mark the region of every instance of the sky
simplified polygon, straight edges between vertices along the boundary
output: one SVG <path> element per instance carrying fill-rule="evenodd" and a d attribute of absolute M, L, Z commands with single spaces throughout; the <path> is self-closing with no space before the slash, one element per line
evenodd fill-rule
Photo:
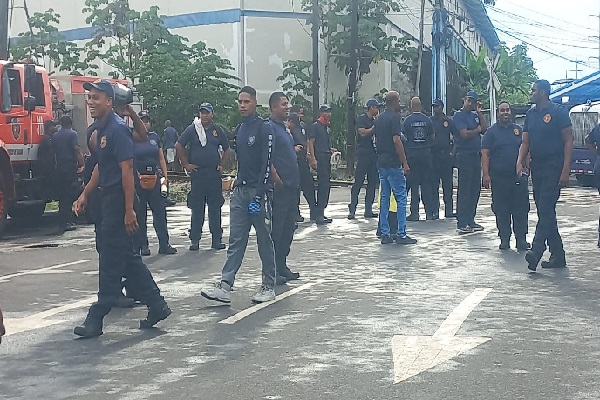
<path fill-rule="evenodd" d="M 600 0 L 496 0 L 495 6 L 487 8 L 488 14 L 497 31 L 499 38 L 510 47 L 520 43 L 528 44 L 528 53 L 533 61 L 539 77 L 552 82 L 559 79 L 582 77 L 599 70 L 599 60 L 600 10 Z M 582 71 L 575 72 L 576 68 Z"/>

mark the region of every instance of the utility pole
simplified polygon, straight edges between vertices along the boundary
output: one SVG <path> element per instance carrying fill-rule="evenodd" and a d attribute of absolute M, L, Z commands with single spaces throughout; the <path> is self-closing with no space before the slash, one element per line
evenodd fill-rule
<path fill-rule="evenodd" d="M 348 80 L 348 101 L 346 154 L 347 164 L 347 170 L 350 174 L 354 174 L 355 145 L 356 137 L 355 121 L 356 123 L 356 92 L 358 76 L 358 70 L 359 64 L 358 60 L 359 54 L 359 0 L 352 0 L 351 16 L 350 59 L 350 64 Z"/>
<path fill-rule="evenodd" d="M 419 47 L 417 76 L 416 80 L 415 89 L 415 94 L 418 98 L 420 95 L 420 84 L 422 72 L 423 55 L 424 45 L 424 22 L 425 6 L 426 0 L 421 0 L 421 8 L 419 30 Z"/>
<path fill-rule="evenodd" d="M 574 62 L 575 64 L 575 68 L 574 70 L 570 70 L 570 72 L 575 72 L 575 78 L 577 81 L 578 77 L 578 73 L 583 71 L 579 67 L 579 65 L 583 62 L 581 61 L 576 59 Z"/>
<path fill-rule="evenodd" d="M 0 59 L 7 60 L 8 58 L 8 39 L 9 11 L 9 0 L 0 0 Z"/>
<path fill-rule="evenodd" d="M 316 121 L 319 115 L 320 99 L 320 95 L 319 78 L 320 74 L 319 61 L 319 8 L 320 10 L 319 0 L 313 0 L 312 15 L 312 83 L 313 97 L 312 101 L 313 105 L 313 121 Z"/>
<path fill-rule="evenodd" d="M 439 98 L 446 104 L 447 79 L 446 70 L 446 47 L 449 39 L 449 35 L 447 26 L 448 22 L 448 14 L 443 5 L 443 0 L 435 0 L 433 18 L 432 47 L 432 100 Z"/>

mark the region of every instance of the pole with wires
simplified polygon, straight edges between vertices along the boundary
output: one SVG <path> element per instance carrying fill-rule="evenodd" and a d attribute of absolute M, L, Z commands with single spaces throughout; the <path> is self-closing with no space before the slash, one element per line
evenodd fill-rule
<path fill-rule="evenodd" d="M 0 0 L 0 59 L 8 60 L 8 39 L 9 13 L 9 0 Z"/>
<path fill-rule="evenodd" d="M 351 12 L 350 61 L 348 81 L 348 96 L 346 149 L 347 169 L 350 174 L 354 174 L 355 147 L 356 139 L 355 133 L 356 113 L 356 96 L 358 76 L 359 62 L 359 0 L 352 0 Z"/>
<path fill-rule="evenodd" d="M 319 0 L 313 0 L 312 11 L 312 85 L 313 97 L 312 101 L 313 107 L 313 121 L 316 121 L 319 115 L 320 98 L 319 81 L 319 20 Z"/>

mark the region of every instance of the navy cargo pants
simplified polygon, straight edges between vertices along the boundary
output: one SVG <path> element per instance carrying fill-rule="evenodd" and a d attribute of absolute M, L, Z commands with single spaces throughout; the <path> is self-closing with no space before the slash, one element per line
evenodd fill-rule
<path fill-rule="evenodd" d="M 162 249 L 169 246 L 169 237 L 167 223 L 166 202 L 160 192 L 160 180 L 158 179 L 154 188 L 150 190 L 143 189 L 136 183 L 136 192 L 139 198 L 139 203 L 137 204 L 136 211 L 139 227 L 139 231 L 135 239 L 135 250 L 149 247 L 147 227 L 147 210 L 149 205 L 152 212 L 153 220 L 153 225 L 159 241 L 159 247 Z"/>
<path fill-rule="evenodd" d="M 285 274 L 289 268 L 287 265 L 287 256 L 289 255 L 295 229 L 296 207 L 295 201 L 298 196 L 298 189 L 294 188 L 284 187 L 283 188 L 275 189 L 273 197 L 272 236 L 274 247 L 276 270 L 279 275 Z"/>
<path fill-rule="evenodd" d="M 552 255 L 560 259 L 565 256 L 562 239 L 559 233 L 556 212 L 556 205 L 560 196 L 560 187 L 559 183 L 562 170 L 562 165 L 550 166 L 536 166 L 532 163 L 531 175 L 533 188 L 534 199 L 537 209 L 538 220 L 532 246 L 532 251 L 541 257 L 545 251 L 547 245 Z"/>
<path fill-rule="evenodd" d="M 481 190 L 481 157 L 479 153 L 468 154 L 457 153 L 458 173 L 457 215 L 457 224 L 459 228 L 474 224 L 475 220 L 476 212 Z"/>
<path fill-rule="evenodd" d="M 122 277 L 135 284 L 140 301 L 150 307 L 164 305 L 164 300 L 150 272 L 139 255 L 134 254 L 133 236 L 128 235 L 124 225 L 125 207 L 125 196 L 120 186 L 115 188 L 101 190 L 100 199 L 101 214 L 102 218 L 100 227 L 101 235 L 101 240 L 99 244 L 99 282 L 98 301 L 90 307 L 88 318 L 101 319 L 108 313 L 122 295 Z"/>
<path fill-rule="evenodd" d="M 528 214 L 530 209 L 528 183 L 526 180 L 518 181 L 515 173 L 503 174 L 492 174 L 491 176 L 492 210 L 496 217 L 496 223 L 498 230 L 498 236 L 502 239 L 509 240 L 513 232 L 516 238 L 520 240 L 525 238 L 528 232 Z"/>
<path fill-rule="evenodd" d="M 220 243 L 223 234 L 222 223 L 221 209 L 224 203 L 221 174 L 216 170 L 202 168 L 191 174 L 191 190 L 188 195 L 187 206 L 192 210 L 191 222 L 190 239 L 193 243 L 200 241 L 205 218 L 205 210 L 208 205 L 208 210 L 209 228 L 214 242 Z"/>

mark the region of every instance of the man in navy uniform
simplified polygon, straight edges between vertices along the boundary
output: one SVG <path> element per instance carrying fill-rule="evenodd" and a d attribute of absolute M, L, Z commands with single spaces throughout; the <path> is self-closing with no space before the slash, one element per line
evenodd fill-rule
<path fill-rule="evenodd" d="M 332 149 L 330 143 L 330 136 L 331 114 L 332 108 L 328 105 L 321 105 L 319 110 L 320 115 L 316 122 L 313 124 L 311 132 L 309 134 L 309 160 L 312 168 L 317 170 L 317 182 L 318 186 L 317 190 L 316 209 L 316 221 L 317 225 L 323 225 L 333 222 L 330 218 L 326 217 L 324 213 L 329 201 L 330 194 L 331 166 L 331 159 Z"/>
<path fill-rule="evenodd" d="M 380 102 L 375 99 L 369 99 L 366 104 L 366 112 L 358 117 L 357 122 L 357 164 L 354 183 L 351 189 L 351 201 L 349 205 L 349 210 L 348 219 L 355 219 L 355 215 L 359 199 L 359 196 L 365 177 L 367 178 L 367 185 L 365 199 L 365 205 L 364 218 L 377 218 L 378 214 L 372 211 L 378 180 L 374 124 L 379 112 Z"/>
<path fill-rule="evenodd" d="M 432 147 L 433 173 L 433 191 L 434 213 L 439 215 L 440 204 L 439 191 L 440 181 L 442 186 L 445 211 L 445 217 L 450 218 L 454 217 L 453 194 L 453 159 L 452 154 L 453 138 L 459 135 L 451 118 L 444 113 L 444 104 L 441 99 L 436 99 L 433 103 L 433 114 L 431 118 L 434 127 L 435 135 L 434 143 Z"/>
<path fill-rule="evenodd" d="M 501 102 L 498 106 L 498 122 L 488 129 L 482 141 L 482 159 L 483 181 L 484 187 L 492 190 L 492 210 L 496 217 L 496 224 L 501 242 L 499 246 L 500 250 L 510 249 L 510 241 L 513 231 L 516 239 L 516 246 L 518 250 L 528 250 L 530 246 L 526 239 L 528 228 L 528 213 L 530 209 L 529 199 L 528 176 L 517 177 L 514 165 L 518 157 L 523 135 L 522 128 L 511 121 L 511 110 L 509 102 Z"/>
<path fill-rule="evenodd" d="M 600 154 L 600 123 L 586 136 L 585 141 L 591 154 L 596 156 L 594 167 L 594 172 L 595 184 L 600 194 L 600 157 L 597 156 Z M 599 217 L 598 236 L 598 240 L 597 244 L 600 248 L 600 219 Z"/>
<path fill-rule="evenodd" d="M 214 112 L 213 106 L 209 103 L 203 103 L 199 108 L 199 114 L 181 135 L 176 144 L 177 156 L 181 161 L 183 168 L 191 175 L 191 190 L 188 195 L 188 207 L 192 210 L 190 236 L 191 243 L 189 251 L 198 251 L 205 218 L 205 210 L 208 205 L 209 228 L 212 236 L 211 249 L 221 250 L 227 247 L 222 242 L 222 224 L 221 209 L 224 203 L 222 192 L 222 175 L 223 167 L 229 158 L 229 140 L 226 133 L 213 122 Z M 189 159 L 185 149 L 189 145 Z"/>
<path fill-rule="evenodd" d="M 274 132 L 274 140 L 272 162 L 272 174 L 274 185 L 273 201 L 272 236 L 274 247 L 278 283 L 284 283 L 285 281 L 299 279 L 299 274 L 291 271 L 287 265 L 287 260 L 293 239 L 296 221 L 297 201 L 300 181 L 298 165 L 295 155 L 294 140 L 291 134 L 287 130 L 285 123 L 288 112 L 288 100 L 285 94 L 281 92 L 275 92 L 270 96 L 269 103 L 271 114 L 269 122 Z"/>
<path fill-rule="evenodd" d="M 315 220 L 316 197 L 313 177 L 310 168 L 308 160 L 308 138 L 306 130 L 306 126 L 302 120 L 302 108 L 294 105 L 290 114 L 287 119 L 288 125 L 294 140 L 294 146 L 296 153 L 300 177 L 300 188 L 309 207 L 311 220 Z M 297 210 L 296 222 L 304 222 L 304 217 L 301 216 L 299 207 L 300 203 L 300 193 L 298 193 Z M 294 109 L 300 112 L 293 112 Z"/>
<path fill-rule="evenodd" d="M 91 306 L 83 324 L 74 329 L 75 334 L 82 337 L 94 337 L 102 334 L 103 319 L 118 302 L 122 293 L 121 281 L 122 277 L 135 283 L 141 301 L 148 306 L 148 314 L 145 320 L 140 321 L 140 328 L 150 328 L 170 315 L 171 311 L 161 294 L 150 272 L 139 255 L 134 252 L 133 238 L 138 228 L 135 207 L 136 198 L 134 180 L 132 133 L 123 120 L 113 112 L 114 89 L 111 83 L 105 80 L 99 80 L 93 83 L 84 83 L 84 89 L 88 91 L 88 105 L 91 115 L 97 122 L 97 139 L 98 161 L 89 183 L 75 205 L 76 214 L 85 209 L 88 195 L 99 187 L 101 191 L 102 239 L 100 244 L 98 301 Z"/>
<path fill-rule="evenodd" d="M 551 254 L 549 261 L 541 263 L 543 268 L 566 268 L 566 258 L 561 237 L 559 233 L 556 212 L 556 205 L 559 198 L 561 187 L 568 186 L 574 139 L 571 121 L 567 111 L 550 101 L 549 96 L 551 89 L 550 83 L 545 80 L 538 80 L 532 85 L 531 96 L 532 107 L 527 113 L 524 127 L 523 139 L 516 168 L 518 177 L 527 172 L 527 157 L 530 156 L 531 174 L 533 187 L 534 199 L 537 208 L 538 220 L 531 250 L 526 253 L 526 260 L 531 271 L 535 271 L 547 245 Z"/>
<path fill-rule="evenodd" d="M 207 299 L 227 304 L 231 304 L 231 289 L 243 260 L 247 246 L 251 227 L 255 228 L 258 250 L 262 264 L 262 284 L 252 299 L 255 304 L 275 300 L 275 271 L 274 248 L 271 236 L 271 160 L 274 134 L 271 126 L 256 114 L 257 104 L 256 89 L 246 86 L 240 90 L 238 98 L 238 107 L 243 120 L 236 131 L 236 148 L 238 160 L 238 173 L 232 198 L 230 204 L 230 227 L 229 246 L 220 281 L 214 287 L 201 289 L 201 295 Z"/>
<path fill-rule="evenodd" d="M 427 220 L 434 220 L 440 217 L 434 209 L 433 194 L 433 168 L 431 152 L 431 148 L 435 139 L 435 135 L 433 125 L 429 117 L 422 113 L 422 108 L 421 101 L 418 97 L 414 97 L 411 101 L 411 114 L 404 120 L 402 131 L 406 138 L 405 148 L 406 154 L 410 169 L 410 174 L 407 178 L 411 192 L 411 199 L 409 221 L 419 221 L 419 209 L 420 197 L 422 197 Z"/>
<path fill-rule="evenodd" d="M 475 222 L 475 217 L 481 189 L 481 136 L 488 128 L 487 122 L 482 113 L 482 105 L 478 100 L 478 95 L 473 91 L 468 91 L 464 99 L 463 108 L 455 113 L 453 121 L 459 134 L 455 141 L 458 170 L 457 226 L 459 234 L 465 234 L 483 230 L 483 227 Z"/>

